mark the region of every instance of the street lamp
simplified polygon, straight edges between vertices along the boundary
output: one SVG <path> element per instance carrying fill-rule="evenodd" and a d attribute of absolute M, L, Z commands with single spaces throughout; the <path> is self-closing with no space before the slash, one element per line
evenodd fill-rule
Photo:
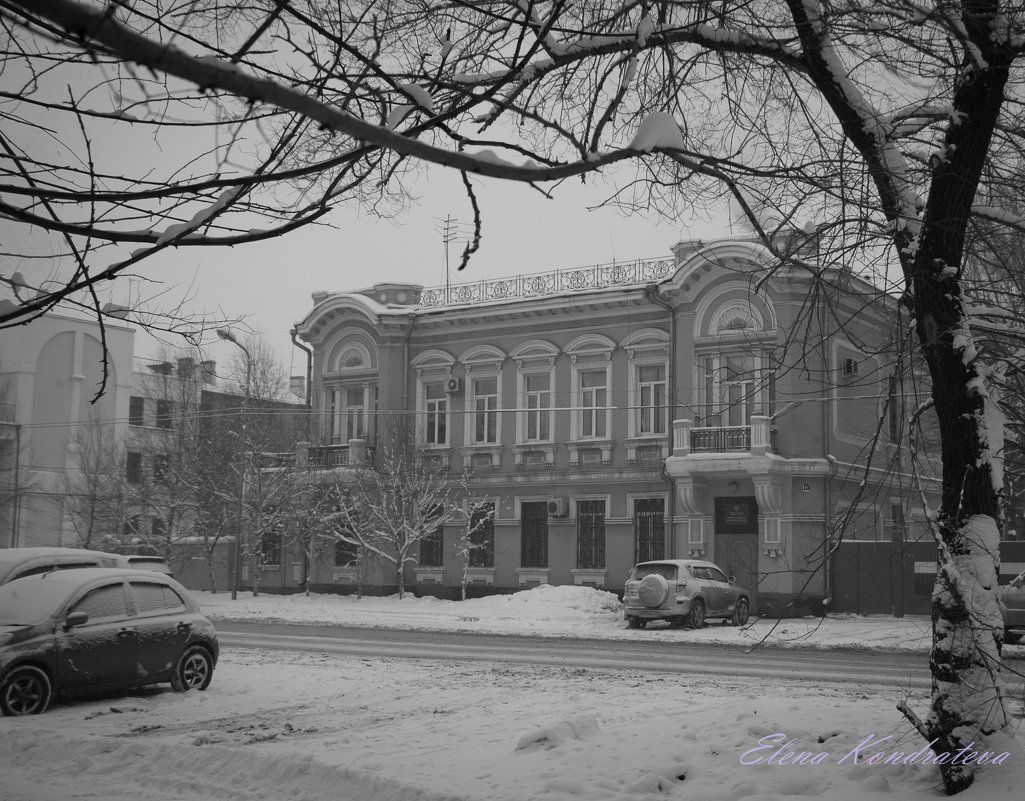
<path fill-rule="evenodd" d="M 240 480 L 238 510 L 238 526 L 235 547 L 231 599 L 236 601 L 238 594 L 242 562 L 242 550 L 246 461 L 246 414 L 251 389 L 252 359 L 250 352 L 235 336 L 229 329 L 216 329 L 216 333 L 219 338 L 231 342 L 240 348 L 245 355 L 246 367 L 246 379 L 241 410 L 241 435 L 239 440 L 241 453 L 240 458 Z"/>

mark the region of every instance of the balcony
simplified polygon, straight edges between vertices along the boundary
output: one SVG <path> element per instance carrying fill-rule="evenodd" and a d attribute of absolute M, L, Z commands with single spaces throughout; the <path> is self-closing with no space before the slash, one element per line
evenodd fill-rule
<path fill-rule="evenodd" d="M 762 416 L 751 416 L 751 425 L 738 426 L 696 427 L 690 419 L 677 420 L 673 422 L 674 440 L 673 456 L 678 457 L 699 454 L 746 454 L 761 455 L 775 451 L 775 431 L 771 429 L 770 417 Z"/>
<path fill-rule="evenodd" d="M 251 454 L 254 466 L 258 469 L 302 468 L 316 470 L 328 470 L 343 467 L 363 466 L 374 465 L 375 449 L 367 446 L 364 440 L 350 440 L 347 444 L 315 445 L 308 443 L 299 443 L 293 451 L 283 452 L 264 452 Z"/>

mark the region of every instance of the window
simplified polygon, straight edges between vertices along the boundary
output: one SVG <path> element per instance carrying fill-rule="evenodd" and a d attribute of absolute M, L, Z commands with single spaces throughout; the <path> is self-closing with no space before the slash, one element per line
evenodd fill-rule
<path fill-rule="evenodd" d="M 128 452 L 126 455 L 126 479 L 128 483 L 137 484 L 142 482 L 142 454 L 138 452 Z"/>
<path fill-rule="evenodd" d="M 154 482 L 161 483 L 167 483 L 170 476 L 171 460 L 169 455 L 159 454 L 154 456 L 153 471 Z"/>
<path fill-rule="evenodd" d="M 498 402 L 497 377 L 473 379 L 473 439 L 473 443 L 497 443 L 497 416 Z"/>
<path fill-rule="evenodd" d="M 359 554 L 358 550 L 358 546 L 354 543 L 342 540 L 336 540 L 334 550 L 334 566 L 339 567 L 343 567 L 354 566 L 358 561 Z"/>
<path fill-rule="evenodd" d="M 607 376 L 606 370 L 585 371 L 580 374 L 581 388 L 581 437 L 586 438 L 602 438 L 606 436 Z"/>
<path fill-rule="evenodd" d="M 144 413 L 145 403 L 144 398 L 137 396 L 131 396 L 129 403 L 129 426 L 142 426 L 145 424 L 144 419 Z"/>
<path fill-rule="evenodd" d="M 758 401 L 761 395 L 758 368 L 758 356 L 739 354 L 718 355 L 704 358 L 704 424 L 714 426 L 744 426 L 750 424 L 750 416 L 759 412 Z"/>
<path fill-rule="evenodd" d="M 468 558 L 470 567 L 492 568 L 494 564 L 494 517 L 495 507 L 493 503 L 487 502 L 478 506 L 472 514 L 470 523 L 469 548 Z"/>
<path fill-rule="evenodd" d="M 282 556 L 281 551 L 281 533 L 277 526 L 261 534 L 259 545 L 259 562 L 263 565 L 280 565 Z"/>
<path fill-rule="evenodd" d="M 664 510 L 665 502 L 661 497 L 651 499 L 637 499 L 634 504 L 635 532 L 635 563 L 664 559 L 665 529 L 665 514 Z"/>
<path fill-rule="evenodd" d="M 444 383 L 437 382 L 424 385 L 424 404 L 426 412 L 425 431 L 425 440 L 428 445 L 447 445 L 447 425 L 448 397 Z"/>
<path fill-rule="evenodd" d="M 431 532 L 420 541 L 420 552 L 419 565 L 423 567 L 442 567 L 444 563 L 444 525 L 438 525 L 431 530 Z"/>
<path fill-rule="evenodd" d="M 165 538 L 167 529 L 165 519 L 155 517 L 151 519 L 151 535 L 154 540 L 161 540 Z"/>
<path fill-rule="evenodd" d="M 281 564 L 282 558 L 282 522 L 277 517 L 278 510 L 276 506 L 268 505 L 262 508 L 266 527 L 260 537 L 258 549 L 259 561 L 260 565 L 276 566 Z"/>
<path fill-rule="evenodd" d="M 638 422 L 637 431 L 641 434 L 664 434 L 666 430 L 666 390 L 665 367 L 661 365 L 649 365 L 637 367 L 638 389 Z"/>
<path fill-rule="evenodd" d="M 902 404 L 900 395 L 898 393 L 898 384 L 895 376 L 890 376 L 888 383 L 888 434 L 890 443 L 898 443 L 901 439 L 901 420 Z"/>
<path fill-rule="evenodd" d="M 577 502 L 577 568 L 584 569 L 605 569 L 605 502 L 600 500 L 582 500 Z"/>
<path fill-rule="evenodd" d="M 364 387 L 348 387 L 343 390 L 345 403 L 344 407 L 345 433 L 345 440 L 364 438 L 366 433 L 365 426 L 366 407 Z"/>
<path fill-rule="evenodd" d="M 103 621 L 127 617 L 128 613 L 123 587 L 121 583 L 96 588 L 77 602 L 71 611 L 84 613 L 89 616 L 89 624 Z"/>
<path fill-rule="evenodd" d="M 525 376 L 526 436 L 526 441 L 547 441 L 551 439 L 551 373 L 544 373 L 530 374 Z"/>
<path fill-rule="evenodd" d="M 137 612 L 141 615 L 183 610 L 185 605 L 181 598 L 171 588 L 161 584 L 145 582 L 131 582 L 130 585 Z"/>
<path fill-rule="evenodd" d="M 163 429 L 168 429 L 172 428 L 173 405 L 171 401 L 167 400 L 158 399 L 156 405 L 156 427 Z"/>
<path fill-rule="evenodd" d="M 135 515 L 125 521 L 123 525 L 122 532 L 123 539 L 130 541 L 137 536 L 139 530 L 140 520 L 139 516 Z"/>
<path fill-rule="evenodd" d="M 707 578 L 710 580 L 723 583 L 729 583 L 728 579 L 718 568 L 712 567 L 708 567 L 704 569 L 707 571 Z"/>
<path fill-rule="evenodd" d="M 521 506 L 521 552 L 520 563 L 521 567 L 548 568 L 548 517 L 547 502 L 524 502 Z"/>

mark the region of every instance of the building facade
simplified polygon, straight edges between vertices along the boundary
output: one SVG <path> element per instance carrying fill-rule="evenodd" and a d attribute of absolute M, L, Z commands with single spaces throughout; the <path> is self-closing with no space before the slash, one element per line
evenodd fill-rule
<path fill-rule="evenodd" d="M 403 417 L 416 431 L 419 442 L 456 473 L 470 465 L 476 493 L 494 508 L 492 552 L 474 559 L 471 578 L 479 590 L 508 591 L 541 583 L 587 585 L 620 591 L 634 562 L 668 557 L 713 559 L 752 590 L 754 609 L 772 613 L 820 613 L 827 599 L 849 594 L 846 565 L 872 552 L 872 572 L 899 550 L 902 566 L 917 544 L 930 551 L 900 429 L 924 388 L 897 376 L 901 345 L 895 338 L 896 305 L 871 287 L 824 266 L 816 287 L 809 272 L 779 268 L 767 250 L 752 241 L 681 242 L 667 259 L 578 269 L 430 290 L 414 285 L 380 284 L 363 291 L 313 294 L 314 308 L 295 329 L 312 350 L 312 403 L 325 437 L 320 446 L 343 454 L 351 444 L 374 443 L 384 421 Z M 446 529 L 437 542 L 425 542 L 408 578 L 422 591 L 450 595 L 464 573 L 454 531 Z M 352 572 L 328 559 L 310 572 L 313 586 L 345 591 Z M 929 593 L 910 580 L 878 589 L 917 609 Z"/>

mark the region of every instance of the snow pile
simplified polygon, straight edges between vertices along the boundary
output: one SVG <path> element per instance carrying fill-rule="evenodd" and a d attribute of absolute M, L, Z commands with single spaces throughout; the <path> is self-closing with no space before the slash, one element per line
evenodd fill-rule
<path fill-rule="evenodd" d="M 359 598 L 332 594 L 262 595 L 255 598 L 245 591 L 233 602 L 227 593 L 192 592 L 205 612 L 212 620 L 288 621 L 352 627 L 384 627 L 426 631 L 462 631 L 540 636 L 722 644 L 748 648 L 763 643 L 790 648 L 836 648 L 879 649 L 927 652 L 931 642 L 931 623 L 926 616 L 906 617 L 839 615 L 826 618 L 774 619 L 753 619 L 750 625 L 740 628 L 712 619 L 702 630 L 672 629 L 666 623 L 653 622 L 644 630 L 628 630 L 615 594 L 587 587 L 543 585 L 511 594 L 495 595 L 463 601 L 447 601 L 428 596 L 418 598 L 410 591 L 401 600 L 396 596 Z"/>

